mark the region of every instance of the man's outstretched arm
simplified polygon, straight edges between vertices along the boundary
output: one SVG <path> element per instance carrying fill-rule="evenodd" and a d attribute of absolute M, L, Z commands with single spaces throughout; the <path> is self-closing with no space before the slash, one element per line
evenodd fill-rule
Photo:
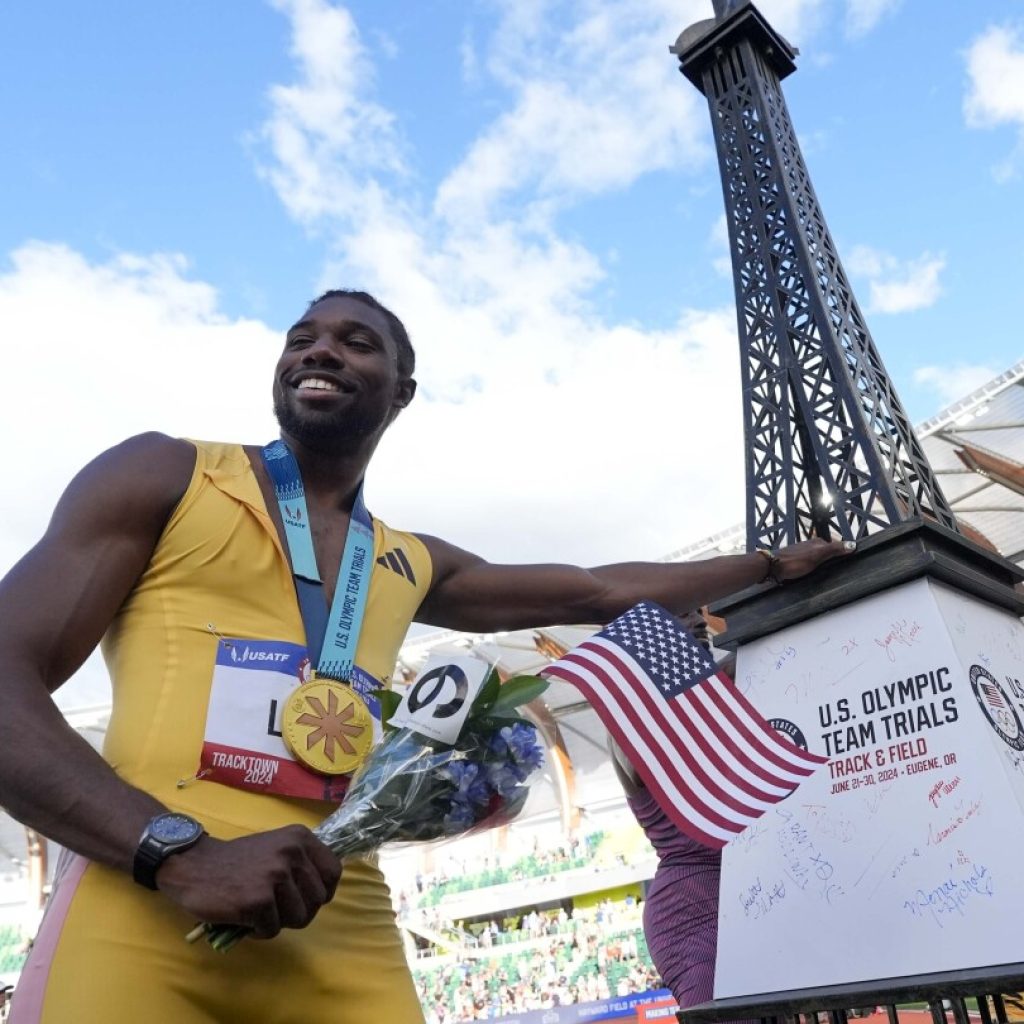
<path fill-rule="evenodd" d="M 49 696 L 78 669 L 98 642 L 146 567 L 170 514 L 188 486 L 196 462 L 193 446 L 154 433 L 134 438 L 100 456 L 74 479 L 59 503 L 45 536 L 0 582 L 0 689 L 5 713 L 0 717 L 0 805 L 21 821 L 88 858 L 130 873 L 137 843 L 148 820 L 166 809 L 148 794 L 125 783 L 66 722 Z M 339 871 L 337 860 L 307 830 L 295 828 L 260 834 L 226 843 L 206 836 L 195 847 L 168 859 L 156 873 L 159 888 L 197 917 L 252 926 L 262 935 L 274 934 L 283 926 L 302 926 L 333 893 Z"/>
<path fill-rule="evenodd" d="M 676 615 L 708 604 L 762 581 L 769 566 L 768 560 L 757 552 L 684 563 L 622 563 L 586 569 L 567 565 L 496 565 L 434 537 L 422 536 L 434 563 L 433 585 L 417 616 L 419 621 L 455 629 L 484 632 L 571 623 L 606 623 L 643 599 L 655 601 Z M 780 581 L 806 575 L 827 560 L 848 553 L 843 541 L 828 542 L 815 539 L 781 549 L 773 572 Z"/>

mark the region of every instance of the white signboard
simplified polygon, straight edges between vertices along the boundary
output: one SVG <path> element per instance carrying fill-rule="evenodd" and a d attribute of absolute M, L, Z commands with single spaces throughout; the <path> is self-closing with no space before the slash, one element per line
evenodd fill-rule
<path fill-rule="evenodd" d="M 720 998 L 1024 961 L 1022 853 L 1024 836 L 1024 627 L 1016 617 L 927 580 L 918 580 L 754 642 L 740 650 L 735 680 L 762 713 L 801 744 L 831 757 L 828 765 L 726 847 L 723 855 L 715 997 Z"/>
<path fill-rule="evenodd" d="M 407 726 L 424 735 L 444 743 L 454 744 L 469 713 L 473 701 L 490 671 L 490 664 L 470 656 L 454 656 L 432 655 L 418 677 L 406 692 L 401 703 L 391 718 L 391 725 Z"/>

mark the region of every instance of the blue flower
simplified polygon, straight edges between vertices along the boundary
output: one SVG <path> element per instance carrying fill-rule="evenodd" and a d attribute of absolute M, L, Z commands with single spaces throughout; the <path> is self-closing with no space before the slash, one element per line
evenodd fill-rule
<path fill-rule="evenodd" d="M 452 797 L 454 801 L 468 802 L 482 805 L 487 803 L 489 799 L 489 790 L 485 780 L 482 767 L 479 763 L 467 760 L 453 760 L 441 769 L 441 773 L 447 777 L 456 787 Z"/>
<path fill-rule="evenodd" d="M 537 742 L 537 732 L 533 726 L 518 722 L 510 726 L 503 727 L 500 731 L 500 736 L 507 748 L 509 760 L 524 770 L 527 774 L 539 767 L 542 761 L 542 754 L 541 749 Z"/>
<path fill-rule="evenodd" d="M 488 739 L 487 748 L 488 752 L 494 754 L 503 759 L 507 756 L 509 748 L 507 743 L 499 730 L 491 734 Z"/>
<path fill-rule="evenodd" d="M 474 810 L 469 804 L 454 799 L 443 819 L 445 828 L 449 834 L 458 834 L 472 827 L 477 821 Z"/>
<path fill-rule="evenodd" d="M 513 764 L 497 764 L 489 763 L 486 767 L 487 781 L 493 791 L 503 798 L 508 798 L 525 778 L 525 773 Z"/>

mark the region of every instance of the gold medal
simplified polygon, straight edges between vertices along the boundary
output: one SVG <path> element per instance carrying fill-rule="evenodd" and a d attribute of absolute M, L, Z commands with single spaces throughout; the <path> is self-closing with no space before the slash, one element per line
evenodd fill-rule
<path fill-rule="evenodd" d="M 336 775 L 351 773 L 363 760 L 373 743 L 373 719 L 367 705 L 351 686 L 330 678 L 315 677 L 298 687 L 288 698 L 282 711 L 282 732 L 285 743 L 295 758 L 306 766 L 321 774 Z"/>

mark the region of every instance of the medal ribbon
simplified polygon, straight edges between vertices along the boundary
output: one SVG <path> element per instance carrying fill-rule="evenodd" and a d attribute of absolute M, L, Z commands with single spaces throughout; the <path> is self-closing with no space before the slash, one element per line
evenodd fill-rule
<path fill-rule="evenodd" d="M 280 439 L 262 448 L 263 460 L 272 481 L 285 529 L 285 536 L 291 558 L 298 599 L 311 658 L 315 655 L 317 674 L 349 682 L 354 672 L 356 650 L 364 616 L 373 562 L 373 524 L 364 504 L 361 484 L 354 502 L 333 600 L 328 613 L 314 551 L 300 470 L 293 454 Z"/>

